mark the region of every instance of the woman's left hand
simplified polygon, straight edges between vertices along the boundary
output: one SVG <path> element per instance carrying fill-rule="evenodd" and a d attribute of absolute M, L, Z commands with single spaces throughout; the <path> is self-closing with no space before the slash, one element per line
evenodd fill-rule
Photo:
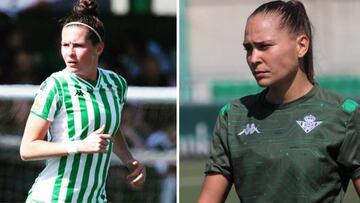
<path fill-rule="evenodd" d="M 128 182 L 132 185 L 138 187 L 143 185 L 145 181 L 146 177 L 146 169 L 143 164 L 136 160 L 129 160 L 127 163 L 128 168 L 130 169 L 130 173 L 127 177 Z"/>

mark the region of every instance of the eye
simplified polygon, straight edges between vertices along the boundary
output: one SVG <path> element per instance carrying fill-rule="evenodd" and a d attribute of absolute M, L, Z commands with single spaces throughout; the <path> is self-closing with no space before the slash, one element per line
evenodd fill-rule
<path fill-rule="evenodd" d="M 75 42 L 73 46 L 75 47 L 79 47 L 77 48 L 82 47 L 83 47 L 83 44 L 76 43 Z"/>
<path fill-rule="evenodd" d="M 271 45 L 269 44 L 260 44 L 258 47 L 259 50 L 263 50 L 263 51 L 268 49 L 268 47 L 269 49 Z"/>
<path fill-rule="evenodd" d="M 70 45 L 67 43 L 62 43 L 61 46 L 64 47 L 68 47 Z"/>
<path fill-rule="evenodd" d="M 251 48 L 253 47 L 247 44 L 244 44 L 244 49 L 247 53 L 251 52 L 253 48 Z"/>

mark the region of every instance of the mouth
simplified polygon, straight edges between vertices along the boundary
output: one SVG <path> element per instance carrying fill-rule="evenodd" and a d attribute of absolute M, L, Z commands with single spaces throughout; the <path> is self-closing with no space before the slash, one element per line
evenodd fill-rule
<path fill-rule="evenodd" d="M 68 61 L 66 62 L 68 66 L 73 66 L 77 64 L 77 62 L 75 61 Z"/>
<path fill-rule="evenodd" d="M 269 71 L 255 70 L 253 73 L 254 76 L 258 79 L 260 79 L 266 77 L 266 76 L 268 72 Z"/>

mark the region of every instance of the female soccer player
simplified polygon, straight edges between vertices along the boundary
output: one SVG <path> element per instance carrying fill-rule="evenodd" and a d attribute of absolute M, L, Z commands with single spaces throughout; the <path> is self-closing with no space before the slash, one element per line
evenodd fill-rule
<path fill-rule="evenodd" d="M 326 202 L 340 203 L 351 178 L 359 195 L 360 193 L 360 114 L 359 105 L 354 101 L 340 97 L 323 89 L 315 84 L 313 76 L 312 37 L 311 25 L 304 6 L 301 2 L 292 0 L 287 2 L 281 1 L 275 1 L 263 4 L 252 13 L 248 19 L 245 30 L 244 45 L 247 55 L 247 62 L 259 86 L 266 88 L 258 94 L 248 96 L 235 100 L 221 109 L 215 128 L 210 154 L 206 167 L 206 175 L 198 203 L 213 203 L 224 202 L 232 184 L 234 184 L 238 196 L 242 203 L 272 202 L 281 203 L 299 202 L 314 203 Z"/>
<path fill-rule="evenodd" d="M 144 166 L 132 157 L 122 135 L 118 130 L 121 118 L 121 112 L 126 100 L 127 85 L 125 79 L 114 73 L 98 67 L 98 60 L 104 48 L 104 26 L 97 16 L 97 5 L 95 0 L 79 0 L 75 6 L 73 14 L 64 20 L 61 38 L 61 53 L 67 67 L 59 72 L 53 74 L 43 82 L 37 94 L 26 125 L 20 149 L 21 159 L 26 160 L 46 159 L 46 166 L 36 180 L 30 191 L 26 202 L 106 202 L 105 184 L 110 162 L 110 158 L 112 150 L 132 171 L 128 176 L 129 183 L 138 186 L 144 183 L 146 174 Z M 44 140 L 47 133 L 47 140 Z"/>

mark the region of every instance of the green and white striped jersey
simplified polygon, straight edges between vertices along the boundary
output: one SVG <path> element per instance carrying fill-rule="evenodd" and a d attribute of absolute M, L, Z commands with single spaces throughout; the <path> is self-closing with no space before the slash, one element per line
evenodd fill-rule
<path fill-rule="evenodd" d="M 43 82 L 37 94 L 33 105 L 31 109 L 31 113 L 52 122 L 48 132 L 48 141 L 53 142 L 65 142 L 84 139 L 89 134 L 100 127 L 105 124 L 105 133 L 115 136 L 120 124 L 122 108 L 126 100 L 127 84 L 124 78 L 113 72 L 98 68 L 99 77 L 95 86 L 73 74 L 71 71 L 66 68 L 61 71 L 53 74 Z M 105 183 L 109 168 L 112 149 L 112 142 L 108 146 L 107 153 L 83 154 L 79 153 L 67 156 L 51 158 L 46 161 L 46 166 L 40 174 L 29 192 L 27 202 L 106 202 Z"/>

